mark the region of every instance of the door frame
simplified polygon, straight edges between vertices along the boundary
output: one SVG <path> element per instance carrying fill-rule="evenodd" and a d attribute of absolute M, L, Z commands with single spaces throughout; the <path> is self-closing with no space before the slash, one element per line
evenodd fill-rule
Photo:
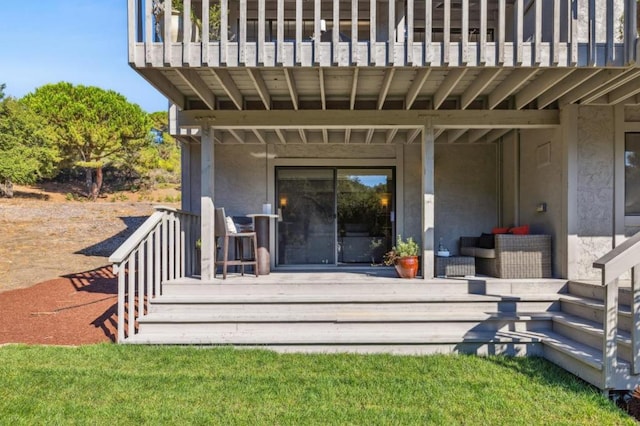
<path fill-rule="evenodd" d="M 268 150 L 267 161 L 267 198 L 272 205 L 277 206 L 275 172 L 276 167 L 323 167 L 346 168 L 395 168 L 395 198 L 396 202 L 395 219 L 395 225 L 396 233 L 404 233 L 404 175 L 403 164 L 404 152 L 403 145 L 397 145 L 396 158 L 345 159 L 333 158 L 274 158 L 274 155 L 269 155 L 270 149 Z M 277 235 L 275 231 L 270 233 L 270 252 L 276 254 L 271 257 L 271 268 L 277 268 Z"/>

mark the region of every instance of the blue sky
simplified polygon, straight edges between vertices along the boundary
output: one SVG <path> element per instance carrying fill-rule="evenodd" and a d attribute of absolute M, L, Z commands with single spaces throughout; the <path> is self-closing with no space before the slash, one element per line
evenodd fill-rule
<path fill-rule="evenodd" d="M 167 101 L 129 66 L 127 60 L 126 0 L 24 0 L 20 1 L 2 1 L 0 32 L 0 83 L 6 83 L 5 94 L 20 97 L 45 84 L 66 81 L 76 84 L 92 85 L 122 93 L 130 102 L 139 104 L 144 110 L 150 112 L 167 110 Z"/>

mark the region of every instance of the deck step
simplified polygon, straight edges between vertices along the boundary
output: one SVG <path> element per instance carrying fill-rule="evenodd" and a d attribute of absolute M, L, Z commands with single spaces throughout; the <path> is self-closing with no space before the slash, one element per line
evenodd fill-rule
<path fill-rule="evenodd" d="M 514 296 L 521 295 L 566 293 L 567 280 L 505 280 L 467 279 L 409 280 L 409 282 L 395 278 L 375 278 L 375 282 L 359 276 L 346 280 L 343 273 L 340 280 L 332 280 L 325 278 L 316 278 L 317 281 L 304 282 L 293 274 L 271 274 L 277 277 L 268 276 L 251 279 L 241 278 L 234 280 L 228 279 L 224 281 L 206 282 L 187 278 L 168 282 L 163 285 L 163 295 L 196 296 L 232 295 L 241 294 L 258 296 L 280 294 L 296 295 L 319 294 L 379 294 L 383 295 L 394 294 L 409 297 L 434 294 L 444 295 L 467 294 L 494 295 L 506 294 Z M 281 282 L 271 282 L 276 279 L 285 279 Z"/>
<path fill-rule="evenodd" d="M 344 333 L 338 338 L 332 335 L 330 340 L 325 335 L 317 334 L 291 332 L 284 335 L 264 335 L 258 340 L 255 335 L 237 334 L 226 336 L 221 340 L 219 336 L 208 333 L 188 334 L 139 334 L 128 339 L 125 343 L 136 344 L 176 344 L 217 346 L 224 345 L 233 345 L 241 347 L 254 347 L 282 352 L 311 352 L 332 353 L 337 352 L 360 353 L 386 353 L 409 354 L 458 353 L 519 355 L 542 355 L 541 338 L 534 336 L 525 336 L 508 332 L 468 332 L 464 336 L 442 333 L 426 337 L 424 332 L 408 332 L 387 334 L 354 332 Z"/>
<path fill-rule="evenodd" d="M 602 324 L 605 310 L 603 301 L 596 299 L 578 296 L 562 294 L 559 298 L 562 311 L 568 314 Z M 628 332 L 632 331 L 633 325 L 633 321 L 629 305 L 618 304 L 618 325 L 619 329 Z"/>

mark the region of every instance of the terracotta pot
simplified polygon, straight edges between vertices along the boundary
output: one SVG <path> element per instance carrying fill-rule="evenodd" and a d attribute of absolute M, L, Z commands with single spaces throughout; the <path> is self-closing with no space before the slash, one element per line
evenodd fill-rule
<path fill-rule="evenodd" d="M 417 256 L 408 256 L 404 257 L 397 258 L 394 265 L 397 273 L 400 278 L 414 278 L 417 274 L 419 264 Z"/>

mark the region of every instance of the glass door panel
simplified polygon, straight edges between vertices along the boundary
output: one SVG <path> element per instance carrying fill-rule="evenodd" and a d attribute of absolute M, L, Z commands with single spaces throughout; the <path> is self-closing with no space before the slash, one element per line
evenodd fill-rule
<path fill-rule="evenodd" d="M 276 181 L 278 204 L 281 214 L 282 220 L 278 222 L 278 263 L 282 265 L 335 264 L 336 243 L 335 209 L 335 170 L 331 168 L 276 168 Z"/>
<path fill-rule="evenodd" d="M 384 253 L 391 249 L 394 223 L 393 169 L 352 169 L 337 169 L 337 223 L 339 235 L 338 240 L 338 262 L 347 264 L 356 263 L 381 263 Z"/>

